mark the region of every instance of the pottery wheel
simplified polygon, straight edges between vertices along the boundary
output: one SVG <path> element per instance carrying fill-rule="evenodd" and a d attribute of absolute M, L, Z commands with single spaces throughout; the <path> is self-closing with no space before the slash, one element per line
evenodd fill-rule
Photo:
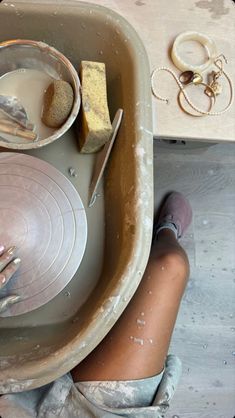
<path fill-rule="evenodd" d="M 61 173 L 51 165 L 37 158 L 21 154 L 0 152 L 0 243 L 8 247 L 14 245 L 19 249 L 17 254 L 22 260 L 20 268 L 0 293 L 0 298 L 13 294 L 21 296 L 21 300 L 6 311 L 1 316 L 13 316 L 32 311 L 48 302 L 64 289 L 64 288 L 73 277 L 81 262 L 85 249 L 87 237 L 87 224 L 85 210 L 78 193 L 69 180 Z"/>

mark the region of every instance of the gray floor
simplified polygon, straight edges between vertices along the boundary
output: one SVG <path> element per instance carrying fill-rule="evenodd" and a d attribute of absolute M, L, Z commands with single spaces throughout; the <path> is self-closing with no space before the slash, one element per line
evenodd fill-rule
<path fill-rule="evenodd" d="M 166 192 L 173 190 L 181 191 L 190 199 L 194 215 L 193 222 L 182 243 L 189 256 L 191 267 L 191 277 L 181 307 L 173 337 L 170 351 L 180 356 L 183 362 L 183 375 L 178 389 L 166 418 L 233 418 L 235 414 L 235 259 L 235 144 L 214 145 L 207 148 L 189 149 L 183 146 L 167 145 L 155 141 L 154 145 L 155 165 L 155 206 L 157 206 Z"/>

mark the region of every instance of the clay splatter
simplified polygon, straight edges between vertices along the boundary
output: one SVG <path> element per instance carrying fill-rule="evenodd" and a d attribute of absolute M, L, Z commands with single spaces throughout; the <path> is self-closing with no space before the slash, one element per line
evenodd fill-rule
<path fill-rule="evenodd" d="M 145 320 L 137 319 L 136 321 L 138 325 L 143 326 L 146 324 Z"/>
<path fill-rule="evenodd" d="M 196 7 L 203 9 L 207 9 L 211 15 L 212 19 L 220 19 L 223 15 L 227 15 L 229 12 L 229 8 L 225 7 L 224 6 L 224 0 L 200 0 L 195 3 Z"/>
<path fill-rule="evenodd" d="M 141 345 L 145 344 L 144 343 L 144 340 L 139 338 L 136 338 L 134 337 L 133 341 L 138 344 Z"/>
<path fill-rule="evenodd" d="M 143 2 L 139 0 L 138 0 L 134 3 L 138 6 L 142 6 L 146 4 L 146 3 Z"/>

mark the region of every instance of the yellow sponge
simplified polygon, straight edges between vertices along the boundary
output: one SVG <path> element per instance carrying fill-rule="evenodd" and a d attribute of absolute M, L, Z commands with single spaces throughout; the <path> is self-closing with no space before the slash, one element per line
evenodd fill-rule
<path fill-rule="evenodd" d="M 80 75 L 82 88 L 81 128 L 80 126 L 79 145 L 81 153 L 90 153 L 98 151 L 109 139 L 112 131 L 107 101 L 106 77 L 105 64 L 103 63 L 87 61 L 81 61 Z"/>

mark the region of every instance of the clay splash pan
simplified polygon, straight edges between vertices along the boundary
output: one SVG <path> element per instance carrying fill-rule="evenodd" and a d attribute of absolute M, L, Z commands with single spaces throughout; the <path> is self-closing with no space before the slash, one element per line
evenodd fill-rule
<path fill-rule="evenodd" d="M 85 209 L 88 226 L 87 244 L 83 258 L 77 271 L 64 289 L 44 305 L 30 312 L 0 319 L 0 393 L 24 390 L 40 386 L 49 382 L 68 371 L 85 357 L 106 335 L 123 311 L 134 293 L 142 277 L 148 258 L 151 242 L 153 210 L 152 145 L 152 115 L 148 57 L 140 39 L 127 21 L 117 14 L 104 7 L 79 2 L 62 1 L 48 4 L 32 2 L 1 3 L 0 24 L 0 41 L 21 38 L 42 41 L 54 47 L 66 56 L 77 71 L 82 60 L 102 61 L 106 63 L 108 99 L 111 121 L 118 107 L 124 109 L 124 116 L 100 190 L 100 196 L 92 207 L 88 209 L 89 189 L 94 161 L 94 155 L 80 155 L 78 151 L 76 131 L 72 128 L 58 140 L 42 148 L 28 151 L 28 154 L 49 163 L 67 177 L 78 192 Z M 75 168 L 76 176 L 69 177 L 69 167 Z"/>

